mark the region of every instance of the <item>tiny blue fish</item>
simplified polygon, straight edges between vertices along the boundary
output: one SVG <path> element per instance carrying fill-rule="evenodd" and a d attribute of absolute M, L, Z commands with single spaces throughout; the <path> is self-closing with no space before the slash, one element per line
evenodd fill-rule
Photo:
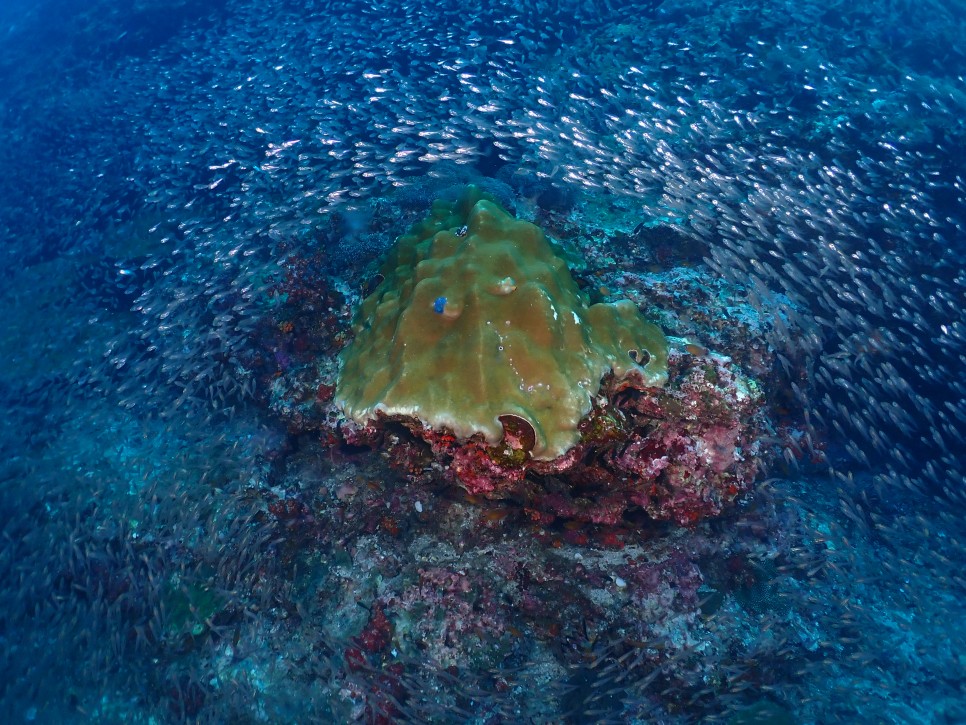
<path fill-rule="evenodd" d="M 436 298 L 434 302 L 433 308 L 435 313 L 439 314 L 443 314 L 445 307 L 447 298 L 442 296 Z"/>

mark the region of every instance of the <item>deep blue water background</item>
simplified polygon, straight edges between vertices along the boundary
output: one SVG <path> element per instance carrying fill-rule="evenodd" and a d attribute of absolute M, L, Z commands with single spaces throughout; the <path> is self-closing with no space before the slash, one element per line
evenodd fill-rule
<path fill-rule="evenodd" d="M 197 651 L 178 652 L 176 665 L 140 657 L 131 632 L 112 632 L 112 614 L 130 587 L 107 573 L 80 596 L 63 574 L 83 558 L 87 571 L 108 570 L 132 544 L 163 549 L 176 569 L 171 540 L 189 549 L 220 537 L 197 511 L 205 500 L 223 512 L 226 532 L 245 491 L 283 435 L 253 390 L 251 342 L 271 306 L 262 293 L 285 273 L 284 260 L 325 249 L 331 274 L 348 290 L 441 189 L 471 180 L 495 179 L 509 194 L 564 208 L 595 200 L 624 210 L 616 226 L 661 218 L 704 246 L 707 275 L 785 295 L 796 333 L 767 339 L 790 360 L 803 391 L 793 414 L 816 425 L 827 460 L 777 483 L 834 554 L 826 575 L 807 596 L 847 603 L 850 631 L 813 626 L 843 639 L 809 649 L 794 664 L 762 665 L 761 693 L 801 722 L 966 722 L 963 549 L 966 322 L 966 231 L 966 13 L 960 2 L 784 2 L 496 3 L 480 9 L 441 3 L 254 3 L 241 1 L 9 2 L 0 7 L 0 395 L 6 414 L 0 424 L 1 711 L 11 722 L 223 718 L 230 695 L 208 692 L 201 706 L 151 673 L 205 661 Z M 252 674 L 243 679 L 253 721 L 325 721 L 326 704 L 284 702 L 285 679 Z M 654 722 L 733 721 L 750 700 L 737 689 L 702 711 L 668 708 Z M 147 523 L 133 513 L 182 496 L 184 515 Z M 89 543 L 118 526 L 108 553 Z M 615 705 L 608 718 L 633 717 Z"/>

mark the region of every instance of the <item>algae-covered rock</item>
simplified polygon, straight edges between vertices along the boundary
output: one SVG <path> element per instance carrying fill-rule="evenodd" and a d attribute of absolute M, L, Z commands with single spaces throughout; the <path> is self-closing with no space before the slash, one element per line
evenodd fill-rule
<path fill-rule="evenodd" d="M 642 318 L 631 301 L 590 305 L 538 226 L 514 218 L 475 187 L 469 187 L 459 202 L 435 202 L 431 215 L 404 234 L 382 270 L 383 282 L 362 303 L 353 327 L 354 338 L 341 355 L 342 367 L 334 399 L 348 417 L 362 424 L 382 414 L 416 419 L 426 426 L 450 431 L 462 440 L 480 433 L 490 445 L 500 441 L 505 431 L 500 417 L 525 420 L 534 430 L 533 459 L 551 460 L 568 451 L 579 440 L 578 423 L 590 410 L 606 373 L 640 388 L 663 386 L 667 378 L 667 343 L 660 329 Z"/>

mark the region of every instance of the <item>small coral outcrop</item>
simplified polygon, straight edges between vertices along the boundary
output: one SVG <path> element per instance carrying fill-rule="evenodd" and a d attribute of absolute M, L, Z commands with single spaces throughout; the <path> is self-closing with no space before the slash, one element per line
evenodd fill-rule
<path fill-rule="evenodd" d="M 430 216 L 401 237 L 382 271 L 383 281 L 363 302 L 354 324 L 352 341 L 343 351 L 335 401 L 349 419 L 363 425 L 380 417 L 409 419 L 435 431 L 448 431 L 461 441 L 477 438 L 494 447 L 508 437 L 523 441 L 523 454 L 537 461 L 549 461 L 564 455 L 581 440 L 580 423 L 591 411 L 606 375 L 612 388 L 626 385 L 640 390 L 663 386 L 667 379 L 667 342 L 659 327 L 644 320 L 630 301 L 591 305 L 542 231 L 531 223 L 513 218 L 492 199 L 473 186 L 457 202 L 435 202 Z"/>
<path fill-rule="evenodd" d="M 747 492 L 773 453 L 776 427 L 768 417 L 765 391 L 732 356 L 754 361 L 756 339 L 715 338 L 715 330 L 734 322 L 728 297 L 699 311 L 700 294 L 662 300 L 680 307 L 666 327 L 688 337 L 667 337 L 637 311 L 646 307 L 649 317 L 663 312 L 648 296 L 676 271 L 644 278 L 630 266 L 610 283 L 614 291 L 595 290 L 611 304 L 591 304 L 545 235 L 532 224 L 517 220 L 472 186 L 458 202 L 436 202 L 429 217 L 404 235 L 382 269 L 382 280 L 356 311 L 315 273 L 321 267 L 310 260 L 293 259 L 291 278 L 279 289 L 278 323 L 266 329 L 265 371 L 271 370 L 270 403 L 295 434 L 317 431 L 326 445 L 350 455 L 376 448 L 425 500 L 456 485 L 474 502 L 494 501 L 530 525 L 544 528 L 565 525 L 574 541 L 651 520 L 690 526 L 723 513 Z M 725 354 L 705 348 L 704 340 L 721 342 Z"/>

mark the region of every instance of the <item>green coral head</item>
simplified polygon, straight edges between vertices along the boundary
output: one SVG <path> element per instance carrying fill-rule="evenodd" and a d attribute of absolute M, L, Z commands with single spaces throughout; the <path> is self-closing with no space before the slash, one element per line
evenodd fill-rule
<path fill-rule="evenodd" d="M 383 282 L 360 306 L 351 343 L 343 350 L 335 399 L 348 417 L 363 423 L 381 414 L 412 417 L 435 429 L 448 429 L 463 439 L 479 434 L 494 445 L 504 436 L 500 416 L 517 416 L 532 424 L 534 434 L 533 458 L 548 460 L 566 453 L 579 439 L 578 423 L 587 414 L 607 372 L 642 386 L 662 386 L 667 380 L 667 344 L 661 329 L 643 319 L 631 301 L 590 305 L 538 226 L 516 219 L 476 187 L 469 187 L 457 202 L 434 202 L 431 214 L 401 237 L 383 269 Z"/>

